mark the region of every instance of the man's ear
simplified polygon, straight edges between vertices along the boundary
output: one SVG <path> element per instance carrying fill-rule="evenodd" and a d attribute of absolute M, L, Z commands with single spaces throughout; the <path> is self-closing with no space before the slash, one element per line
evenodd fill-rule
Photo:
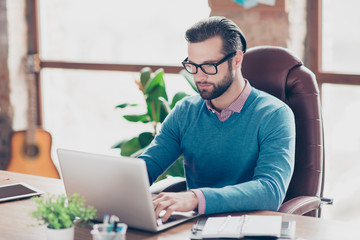
<path fill-rule="evenodd" d="M 237 52 L 235 56 L 234 57 L 234 61 L 235 59 L 234 63 L 236 68 L 239 68 L 241 66 L 243 59 L 243 57 L 244 53 L 240 50 L 238 51 Z"/>

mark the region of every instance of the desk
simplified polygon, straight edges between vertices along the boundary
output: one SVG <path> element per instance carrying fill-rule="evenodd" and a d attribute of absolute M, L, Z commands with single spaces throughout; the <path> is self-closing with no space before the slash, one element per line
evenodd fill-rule
<path fill-rule="evenodd" d="M 45 239 L 45 228 L 42 226 L 30 226 L 35 223 L 28 212 L 35 209 L 35 203 L 29 199 L 3 203 L 0 204 L 0 240 L 21 240 L 25 239 L 32 240 L 38 240 Z M 354 239 L 358 238 L 358 231 L 357 227 L 347 223 L 294 215 L 268 211 L 256 211 L 254 212 L 248 212 L 245 214 L 268 215 L 281 215 L 283 219 L 288 221 L 292 220 L 296 220 L 296 238 L 309 240 L 312 239 L 326 240 L 331 239 Z M 2 185 L 19 182 L 25 182 L 44 191 L 57 194 L 65 192 L 62 180 L 23 174 L 14 173 L 0 170 L 0 185 Z M 155 240 L 176 240 L 189 239 L 191 226 L 198 220 L 194 219 L 190 221 L 157 234 L 129 229 L 126 238 L 128 240 L 138 239 Z M 75 227 L 75 239 L 80 240 L 91 239 L 90 229 Z M 231 215 L 241 215 L 245 213 L 234 213 Z"/>

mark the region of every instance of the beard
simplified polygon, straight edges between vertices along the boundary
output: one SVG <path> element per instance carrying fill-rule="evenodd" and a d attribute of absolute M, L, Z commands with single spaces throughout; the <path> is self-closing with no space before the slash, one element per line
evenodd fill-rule
<path fill-rule="evenodd" d="M 229 65 L 229 71 L 221 81 L 222 82 L 217 83 L 217 84 L 209 82 L 200 82 L 196 83 L 197 88 L 200 95 L 203 99 L 207 100 L 211 100 L 219 97 L 225 92 L 226 92 L 229 87 L 230 87 L 234 80 L 234 77 L 232 73 L 232 67 L 233 66 Z M 200 89 L 198 85 L 200 84 L 208 84 L 213 86 L 212 90 L 206 89 Z"/>

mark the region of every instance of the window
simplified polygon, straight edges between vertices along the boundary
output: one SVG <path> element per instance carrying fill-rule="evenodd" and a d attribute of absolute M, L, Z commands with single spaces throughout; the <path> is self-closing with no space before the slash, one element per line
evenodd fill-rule
<path fill-rule="evenodd" d="M 56 148 L 60 147 L 92 152 L 119 155 L 119 151 L 110 148 L 119 141 L 133 137 L 138 133 L 146 130 L 143 124 L 129 123 L 121 117 L 120 110 L 115 110 L 115 106 L 124 102 L 144 104 L 142 94 L 133 81 L 139 78 L 138 70 L 145 66 L 152 66 L 153 72 L 163 66 L 165 70 L 165 78 L 169 99 L 178 91 L 184 91 L 190 94 L 194 93 L 184 78 L 177 73 L 182 69 L 181 62 L 187 55 L 187 46 L 184 37 L 185 30 L 193 23 L 210 15 L 207 0 L 178 0 L 174 1 L 162 0 L 106 0 L 102 1 L 92 0 L 55 0 L 49 1 L 39 0 L 40 59 L 42 64 L 41 81 L 43 127 L 51 133 L 53 138 L 52 148 L 53 152 L 53 161 L 57 164 Z"/>
<path fill-rule="evenodd" d="M 310 60 L 311 68 L 316 75 L 320 86 L 322 100 L 324 121 L 326 166 L 325 167 L 325 183 L 324 196 L 334 198 L 334 205 L 323 208 L 322 214 L 324 218 L 348 221 L 355 221 L 360 222 L 360 208 L 357 203 L 360 199 L 360 193 L 359 178 L 357 172 L 360 167 L 359 159 L 360 137 L 360 131 L 358 124 L 360 117 L 359 109 L 360 103 L 360 54 L 358 46 L 360 35 L 356 28 L 360 20 L 357 10 L 360 5 L 359 1 L 351 0 L 343 2 L 331 0 L 309 0 L 310 18 Z"/>
<path fill-rule="evenodd" d="M 359 46 L 360 40 L 360 32 L 352 27 L 348 27 L 349 24 L 354 24 L 356 25 L 360 23 L 360 16 L 358 13 L 358 8 L 360 5 L 359 1 L 355 0 L 348 0 L 345 2 L 327 0 L 322 2 L 322 57 L 321 55 L 322 62 L 321 69 L 327 72 L 350 73 L 360 74 L 360 50 Z"/>
<path fill-rule="evenodd" d="M 53 150 L 59 147 L 68 148 L 85 151 L 119 155 L 119 151 L 110 148 L 121 140 L 132 138 L 145 130 L 152 131 L 150 125 L 146 126 L 140 123 L 130 123 L 123 119 L 120 113 L 125 110 L 119 109 L 115 109 L 115 106 L 123 103 L 136 103 L 140 105 L 139 109 L 132 113 L 140 114 L 145 112 L 146 106 L 142 94 L 133 80 L 138 77 L 138 73 L 114 71 L 95 71 L 64 69 L 43 69 L 42 74 L 43 118 L 43 127 L 53 135 Z M 175 74 L 165 74 L 165 78 L 167 90 L 170 100 L 175 93 L 181 90 L 190 94 L 194 93 L 189 85 L 181 75 Z M 57 159 L 53 153 L 53 160 Z"/>
<path fill-rule="evenodd" d="M 181 61 L 187 56 L 187 48 L 184 36 L 185 30 L 196 21 L 209 15 L 210 11 L 206 0 L 195 1 L 185 0 L 170 1 L 162 0 L 106 0 L 102 1 L 94 0 L 54 0 L 50 1 L 42 0 L 40 6 L 41 59 L 46 60 L 51 60 L 73 62 L 79 62 L 110 63 L 171 65 L 180 66 Z"/>

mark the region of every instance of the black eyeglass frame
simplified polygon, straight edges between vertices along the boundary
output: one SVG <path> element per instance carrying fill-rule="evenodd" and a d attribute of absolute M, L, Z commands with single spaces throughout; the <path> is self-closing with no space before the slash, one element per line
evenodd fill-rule
<path fill-rule="evenodd" d="M 227 55 L 222 59 L 216 63 L 209 63 L 199 64 L 199 65 L 194 63 L 188 62 L 188 56 L 182 63 L 182 64 L 186 71 L 191 74 L 197 74 L 198 72 L 198 68 L 200 68 L 205 74 L 210 75 L 214 75 L 218 73 L 218 68 L 216 67 L 223 63 L 229 59 L 230 59 L 235 56 L 237 52 L 233 52 Z M 207 73 L 205 69 L 202 66 L 205 65 L 211 65 L 215 67 L 215 73 Z M 196 67 L 196 71 L 194 73 L 189 71 L 186 67 L 186 64 L 188 64 L 192 65 Z"/>

